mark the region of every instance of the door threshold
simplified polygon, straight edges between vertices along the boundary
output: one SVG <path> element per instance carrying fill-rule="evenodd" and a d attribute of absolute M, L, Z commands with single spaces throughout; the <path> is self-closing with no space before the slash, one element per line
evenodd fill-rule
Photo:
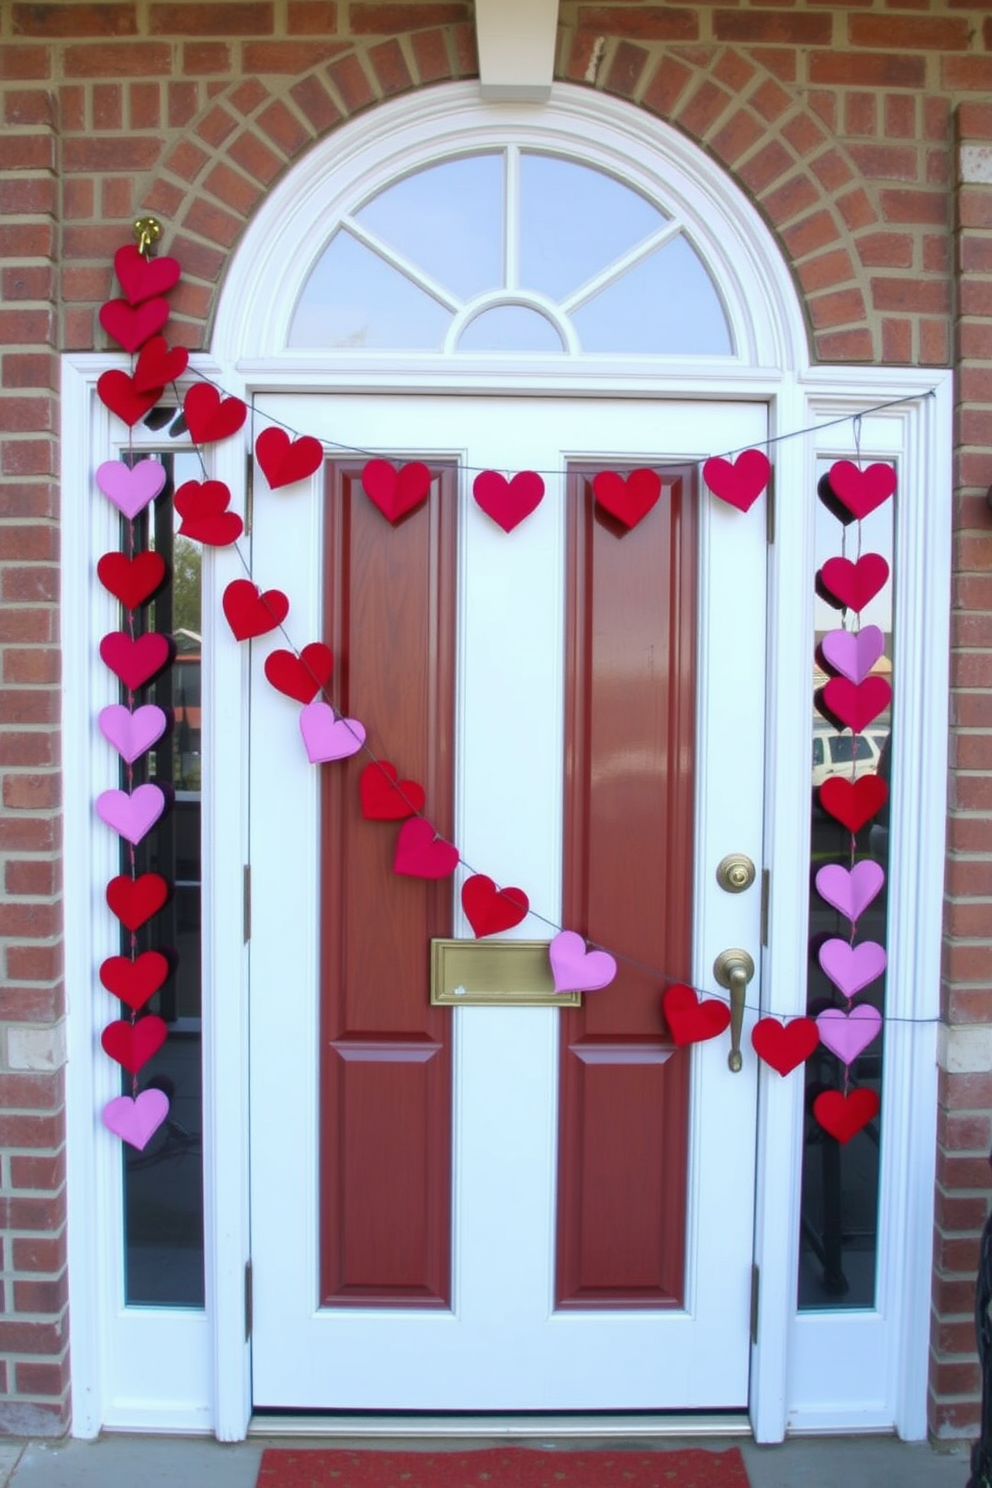
<path fill-rule="evenodd" d="M 406 1439 L 508 1440 L 647 1439 L 674 1437 L 739 1437 L 752 1435 L 749 1417 L 744 1411 L 722 1413 L 621 1413 L 431 1414 L 288 1414 L 252 1414 L 248 1429 L 249 1437 L 346 1438 L 357 1440 Z"/>

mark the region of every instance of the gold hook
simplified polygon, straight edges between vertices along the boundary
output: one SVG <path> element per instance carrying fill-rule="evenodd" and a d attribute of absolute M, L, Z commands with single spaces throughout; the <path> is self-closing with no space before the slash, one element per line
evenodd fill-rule
<path fill-rule="evenodd" d="M 133 229 L 139 252 L 145 257 L 149 257 L 152 245 L 159 240 L 162 234 L 162 226 L 158 219 L 152 216 L 146 216 L 134 219 Z"/>

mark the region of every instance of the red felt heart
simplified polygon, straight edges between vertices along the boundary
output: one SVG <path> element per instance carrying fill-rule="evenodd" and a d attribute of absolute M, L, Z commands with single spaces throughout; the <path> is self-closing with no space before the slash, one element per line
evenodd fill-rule
<path fill-rule="evenodd" d="M 226 483 L 215 480 L 201 482 L 191 479 L 178 488 L 174 497 L 174 506 L 182 520 L 178 531 L 183 535 L 210 546 L 224 546 L 236 541 L 243 531 L 242 520 L 238 515 L 227 510 L 232 495 Z"/>
<path fill-rule="evenodd" d="M 393 526 L 410 512 L 420 506 L 429 494 L 433 478 L 428 467 L 419 461 L 396 467 L 382 458 L 368 461 L 362 471 L 362 486 L 368 496 Z"/>
<path fill-rule="evenodd" d="M 188 366 L 189 351 L 181 347 L 170 349 L 164 336 L 155 335 L 142 347 L 133 376 L 134 385 L 138 391 L 145 391 L 153 388 L 160 389 L 182 376 Z"/>
<path fill-rule="evenodd" d="M 808 1058 L 819 1042 L 819 1032 L 815 1020 L 805 1017 L 794 1018 L 784 1025 L 775 1018 L 765 1017 L 758 1020 L 751 1032 L 751 1041 L 757 1055 L 784 1077 Z"/>
<path fill-rule="evenodd" d="M 283 429 L 272 426 L 261 432 L 255 442 L 255 457 L 272 490 L 306 478 L 320 468 L 324 457 L 324 451 L 320 441 L 311 436 L 302 436 L 293 441 Z"/>
<path fill-rule="evenodd" d="M 289 610 L 289 601 L 285 594 L 276 589 L 261 592 L 249 579 L 240 579 L 229 582 L 222 596 L 222 607 L 235 638 L 240 641 L 263 635 L 281 625 Z"/>
<path fill-rule="evenodd" d="M 363 770 L 359 782 L 360 798 L 363 817 L 369 820 L 401 820 L 421 812 L 425 803 L 425 791 L 419 784 L 410 780 L 399 781 L 397 768 L 388 761 L 377 761 L 367 765 Z"/>
<path fill-rule="evenodd" d="M 476 874 L 468 878 L 462 886 L 461 897 L 464 910 L 476 937 L 484 937 L 512 927 L 520 923 L 529 912 L 529 899 L 524 891 L 516 887 L 498 888 L 492 879 L 484 875 Z"/>
<path fill-rule="evenodd" d="M 305 645 L 298 656 L 288 650 L 275 650 L 264 661 L 264 672 L 271 685 L 284 694 L 306 705 L 310 703 L 327 684 L 331 676 L 333 667 L 333 656 L 329 647 L 319 641 Z"/>
<path fill-rule="evenodd" d="M 869 552 L 855 562 L 842 557 L 831 558 L 823 565 L 819 575 L 823 588 L 845 608 L 849 608 L 857 612 L 866 606 L 883 588 L 889 576 L 889 565 L 882 555 Z"/>
<path fill-rule="evenodd" d="M 181 274 L 181 266 L 177 260 L 167 256 L 151 260 L 145 258 L 134 245 L 126 245 L 115 252 L 114 264 L 117 277 L 128 301 L 133 307 L 154 296 L 165 294 L 178 282 Z"/>
<path fill-rule="evenodd" d="M 828 1090 L 820 1093 L 813 1102 L 814 1116 L 823 1129 L 842 1143 L 846 1143 L 872 1120 L 878 1113 L 880 1104 L 878 1095 L 873 1089 L 859 1088 L 845 1094 L 836 1090 Z"/>
<path fill-rule="evenodd" d="M 762 450 L 748 449 L 737 456 L 736 460 L 730 461 L 720 457 L 711 457 L 704 462 L 702 473 L 707 485 L 714 495 L 741 511 L 746 512 L 768 484 L 771 472 L 771 464 Z"/>
<path fill-rule="evenodd" d="M 545 494 L 545 485 L 540 475 L 532 471 L 519 472 L 509 481 L 499 472 L 488 470 L 478 474 L 473 484 L 474 499 L 481 509 L 508 534 L 537 508 Z"/>
<path fill-rule="evenodd" d="M 164 559 L 158 552 L 147 551 L 136 554 L 132 559 L 119 552 L 112 552 L 102 555 L 97 564 L 97 575 L 104 587 L 128 610 L 135 609 L 152 596 L 164 581 L 167 571 Z"/>
<path fill-rule="evenodd" d="M 97 393 L 103 403 L 127 425 L 132 428 L 158 401 L 162 393 L 162 387 L 138 391 L 130 374 L 115 368 L 100 375 L 97 384 Z"/>
<path fill-rule="evenodd" d="M 118 1020 L 108 1025 L 101 1034 L 101 1043 L 106 1053 L 134 1075 L 161 1047 L 167 1038 L 167 1026 L 162 1018 L 152 1013 L 133 1023 L 123 1020 Z"/>
<path fill-rule="evenodd" d="M 100 657 L 128 690 L 135 691 L 170 663 L 172 653 L 171 638 L 163 634 L 152 632 L 133 638 L 126 631 L 110 632 L 102 638 L 99 648 Z"/>
<path fill-rule="evenodd" d="M 133 879 L 127 875 L 118 875 L 107 884 L 106 897 L 109 908 L 129 931 L 135 932 L 164 906 L 168 898 L 169 886 L 165 878 L 156 873 L 144 873 Z"/>
<path fill-rule="evenodd" d="M 657 472 L 648 468 L 633 470 L 625 477 L 613 471 L 604 471 L 597 474 L 593 481 L 593 490 L 596 499 L 602 507 L 629 529 L 635 527 L 658 501 L 661 493 L 661 479 Z"/>
<path fill-rule="evenodd" d="M 892 696 L 891 685 L 882 677 L 869 677 L 860 683 L 855 683 L 844 677 L 833 677 L 823 687 L 823 701 L 828 711 L 846 727 L 857 733 L 861 732 L 881 713 L 890 705 Z"/>
<path fill-rule="evenodd" d="M 896 472 L 893 466 L 883 463 L 873 463 L 863 470 L 853 462 L 844 460 L 833 463 L 828 473 L 829 486 L 833 493 L 854 517 L 862 519 L 886 501 L 896 489 Z"/>
<path fill-rule="evenodd" d="M 208 382 L 197 382 L 188 390 L 183 402 L 183 410 L 187 426 L 194 441 L 199 444 L 214 442 L 236 433 L 243 425 L 247 416 L 247 405 L 237 397 L 224 397 Z"/>
<path fill-rule="evenodd" d="M 133 353 L 161 331 L 169 316 L 169 304 L 164 298 L 153 298 L 134 309 L 125 299 L 112 300 L 101 306 L 98 317 L 103 329 L 127 351 Z"/>
<path fill-rule="evenodd" d="M 101 982 L 110 993 L 136 1011 L 141 1009 L 161 987 L 169 976 L 170 966 L 168 958 L 160 952 L 152 950 L 139 954 L 133 961 L 125 956 L 117 955 L 105 959 L 100 966 L 99 973 Z"/>
<path fill-rule="evenodd" d="M 866 774 L 853 781 L 841 776 L 831 777 L 820 786 L 819 798 L 822 808 L 852 832 L 856 832 L 878 812 L 888 799 L 888 786 L 885 780 L 876 774 Z"/>
<path fill-rule="evenodd" d="M 715 999 L 700 999 L 693 988 L 685 985 L 675 984 L 668 987 L 662 995 L 662 1007 L 673 1041 L 680 1046 L 713 1038 L 725 1030 L 730 1024 L 730 1010 L 728 1005 Z"/>
<path fill-rule="evenodd" d="M 458 864 L 459 856 L 457 848 L 437 835 L 430 822 L 418 817 L 404 822 L 399 831 L 394 857 L 393 868 L 394 873 L 433 879 L 445 877 L 453 873 Z"/>

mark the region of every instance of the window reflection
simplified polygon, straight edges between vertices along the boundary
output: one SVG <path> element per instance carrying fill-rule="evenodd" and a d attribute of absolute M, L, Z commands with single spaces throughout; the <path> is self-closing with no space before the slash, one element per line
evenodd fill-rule
<path fill-rule="evenodd" d="M 172 496 L 176 484 L 200 474 L 193 454 L 170 452 L 157 456 L 167 467 L 168 481 L 152 510 L 136 521 L 136 548 L 155 547 L 165 557 L 170 579 L 149 606 L 135 613 L 135 627 L 173 635 L 176 661 L 136 696 L 135 705 L 151 701 L 170 713 L 173 725 L 155 748 L 133 765 L 133 786 L 152 778 L 167 789 L 172 805 L 135 849 L 134 872 L 160 872 L 173 887 L 168 903 L 136 934 L 135 954 L 151 948 L 163 951 L 172 959 L 172 974 L 146 1007 L 168 1023 L 168 1036 L 160 1051 L 138 1072 L 138 1087 L 163 1089 L 171 1101 L 168 1117 L 141 1152 L 123 1143 L 125 1298 L 127 1305 L 204 1306 L 202 1145 L 200 851 L 201 728 L 200 689 L 201 638 L 200 547 L 174 535 Z M 130 850 L 122 847 L 121 872 L 131 872 Z M 122 933 L 122 954 L 132 952 L 132 936 Z M 122 1092 L 132 1093 L 132 1076 L 123 1074 Z"/>
<path fill-rule="evenodd" d="M 843 1145 L 823 1130 L 811 1112 L 819 1092 L 844 1088 L 844 1064 L 821 1043 L 807 1062 L 806 1073 L 798 1303 L 800 1310 L 871 1308 L 875 1305 L 878 1232 L 880 1121 L 877 1117 Z M 820 968 L 817 949 L 829 937 L 851 938 L 851 923 L 817 894 L 814 877 L 821 866 L 834 862 L 849 867 L 870 858 L 879 863 L 885 875 L 881 890 L 856 921 L 856 942 L 874 941 L 885 947 L 887 939 L 889 820 L 887 803 L 855 836 L 852 854 L 852 833 L 820 808 L 818 788 L 830 777 L 855 779 L 872 772 L 888 778 L 891 746 L 891 709 L 884 710 L 859 735 L 835 726 L 814 709 L 812 751 L 812 845 L 807 1012 L 813 1018 L 829 1007 L 874 1006 L 884 1015 L 886 978 L 879 978 L 848 1003 Z M 846 528 L 817 501 L 816 567 L 835 556 L 858 557 L 858 524 Z M 884 635 L 884 649 L 870 673 L 893 681 L 892 580 L 860 613 L 861 626 L 877 625 Z M 892 566 L 894 507 L 889 501 L 861 522 L 860 551 L 881 553 Z M 884 1020 L 881 1032 L 850 1065 L 850 1086 L 870 1088 L 881 1094 L 885 1031 Z M 812 681 L 814 695 L 833 673 L 819 662 L 823 635 L 844 625 L 844 613 L 818 597 L 815 617 L 817 654 Z M 855 630 L 857 617 L 848 612 L 845 627 Z M 824 475 L 833 461 L 823 461 L 817 475 Z"/>

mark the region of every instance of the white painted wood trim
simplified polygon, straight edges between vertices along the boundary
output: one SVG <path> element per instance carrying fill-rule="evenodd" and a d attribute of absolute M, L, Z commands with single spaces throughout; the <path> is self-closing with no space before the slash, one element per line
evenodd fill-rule
<path fill-rule="evenodd" d="M 475 0 L 475 15 L 482 100 L 496 102 L 545 102 L 551 93 L 558 14 L 558 0 Z"/>

